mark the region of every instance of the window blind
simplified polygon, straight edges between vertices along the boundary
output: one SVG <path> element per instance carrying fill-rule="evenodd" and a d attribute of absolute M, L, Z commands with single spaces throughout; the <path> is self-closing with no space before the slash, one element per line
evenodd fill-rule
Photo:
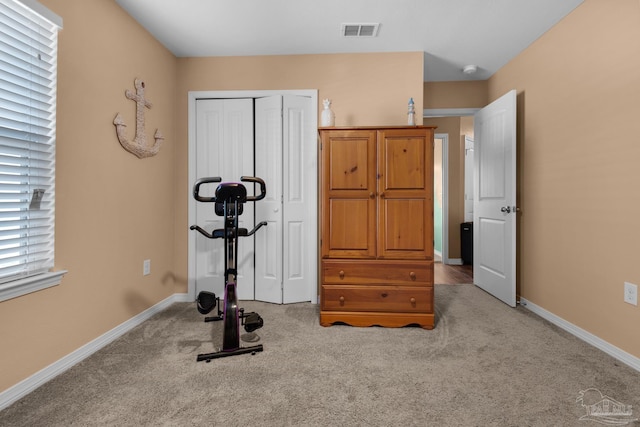
<path fill-rule="evenodd" d="M 57 34 L 59 26 L 31 8 L 33 1 L 0 0 L 0 284 L 45 272 L 54 266 L 55 160 L 57 50 Z"/>

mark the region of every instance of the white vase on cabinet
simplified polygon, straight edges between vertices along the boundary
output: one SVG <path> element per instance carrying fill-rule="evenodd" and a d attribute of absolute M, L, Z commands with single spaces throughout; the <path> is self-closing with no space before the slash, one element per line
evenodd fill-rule
<path fill-rule="evenodd" d="M 321 115 L 321 127 L 330 127 L 335 125 L 335 116 L 333 112 L 330 107 L 332 101 L 328 99 L 323 99 L 323 109 Z"/>

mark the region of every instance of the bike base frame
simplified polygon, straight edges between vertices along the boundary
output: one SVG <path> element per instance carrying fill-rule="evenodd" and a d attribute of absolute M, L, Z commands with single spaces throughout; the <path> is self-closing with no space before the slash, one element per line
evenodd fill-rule
<path fill-rule="evenodd" d="M 216 352 L 201 354 L 197 355 L 197 361 L 204 361 L 209 362 L 213 359 L 245 354 L 253 354 L 263 351 L 263 344 L 247 347 L 239 347 L 238 349 L 227 351 L 223 350 Z"/>

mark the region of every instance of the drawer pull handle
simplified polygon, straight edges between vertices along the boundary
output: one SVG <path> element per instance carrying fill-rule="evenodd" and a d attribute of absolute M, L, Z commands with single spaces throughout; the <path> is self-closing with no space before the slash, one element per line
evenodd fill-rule
<path fill-rule="evenodd" d="M 412 297 L 410 300 L 411 304 L 414 305 L 415 305 L 416 301 L 416 299 Z"/>
<path fill-rule="evenodd" d="M 412 273 L 411 271 L 409 275 L 411 279 L 412 280 L 416 280 L 416 273 L 412 271 Z"/>
<path fill-rule="evenodd" d="M 344 296 L 340 296 L 339 299 L 340 305 L 343 306 L 344 304 L 345 299 Z"/>
<path fill-rule="evenodd" d="M 339 275 L 340 279 L 344 279 L 345 274 L 343 270 L 342 269 L 339 273 Z"/>
<path fill-rule="evenodd" d="M 382 293 L 381 296 L 383 298 L 385 298 L 389 295 L 386 293 Z"/>

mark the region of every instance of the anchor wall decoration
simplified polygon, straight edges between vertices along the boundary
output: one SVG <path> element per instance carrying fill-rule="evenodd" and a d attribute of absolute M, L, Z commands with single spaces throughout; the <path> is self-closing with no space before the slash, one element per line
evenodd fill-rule
<path fill-rule="evenodd" d="M 125 90 L 125 96 L 130 99 L 136 102 L 136 130 L 133 142 L 129 141 L 125 133 L 126 124 L 118 112 L 113 122 L 115 126 L 118 139 L 123 148 L 133 154 L 140 158 L 152 157 L 158 153 L 162 144 L 164 137 L 157 128 L 152 146 L 147 143 L 147 137 L 145 131 L 145 124 L 144 109 L 153 107 L 151 102 L 145 98 L 144 94 L 145 84 L 143 80 L 136 78 L 134 84 L 136 91 L 135 93 L 129 90 Z"/>

